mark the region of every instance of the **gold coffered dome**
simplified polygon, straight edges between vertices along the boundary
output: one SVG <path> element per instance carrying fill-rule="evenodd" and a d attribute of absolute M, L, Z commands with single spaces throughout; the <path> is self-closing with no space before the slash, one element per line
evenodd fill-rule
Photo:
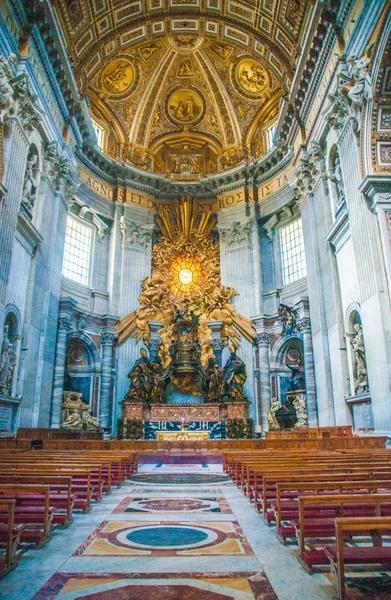
<path fill-rule="evenodd" d="M 306 15 L 314 3 L 309 0 L 263 0 L 240 2 L 217 0 L 145 0 L 138 2 L 122 2 L 118 0 L 94 0 L 90 2 L 57 0 L 54 4 L 75 69 L 75 75 L 81 92 L 89 98 L 91 116 L 102 132 L 101 150 L 112 158 L 178 181 L 194 181 L 215 173 L 231 169 L 242 162 L 257 158 L 267 151 L 267 130 L 276 122 L 280 97 L 288 90 L 293 73 L 295 57 L 300 52 Z"/>

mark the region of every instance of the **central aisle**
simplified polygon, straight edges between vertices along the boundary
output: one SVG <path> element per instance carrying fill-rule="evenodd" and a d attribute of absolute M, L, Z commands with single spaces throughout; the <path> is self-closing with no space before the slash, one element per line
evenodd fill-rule
<path fill-rule="evenodd" d="M 221 465 L 151 464 L 142 466 L 134 479 L 107 497 L 87 515 L 76 515 L 75 524 L 67 530 L 54 535 L 52 541 L 39 552 L 31 550 L 22 557 L 20 566 L 0 583 L 0 597 L 10 600 L 51 599 L 72 600 L 86 598 L 93 600 L 226 600 L 314 600 L 332 597 L 330 581 L 322 574 L 309 576 L 302 570 L 294 556 L 294 549 L 282 547 L 248 502 L 222 472 Z"/>

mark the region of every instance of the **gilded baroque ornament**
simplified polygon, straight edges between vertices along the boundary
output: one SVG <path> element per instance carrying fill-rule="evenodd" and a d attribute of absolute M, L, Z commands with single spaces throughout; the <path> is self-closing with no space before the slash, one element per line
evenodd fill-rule
<path fill-rule="evenodd" d="M 102 79 L 102 83 L 107 92 L 114 95 L 118 95 L 128 91 L 134 81 L 135 75 L 134 69 L 131 63 L 126 58 L 121 58 L 113 61 L 108 64 L 103 72 Z"/>
<path fill-rule="evenodd" d="M 267 87 L 269 78 L 265 68 L 257 61 L 251 58 L 247 58 L 241 61 L 240 61 L 236 69 L 236 74 L 237 80 L 241 88 L 246 92 L 252 95 L 259 95 Z"/>
<path fill-rule="evenodd" d="M 154 245 L 152 253 L 152 275 L 141 280 L 142 292 L 139 298 L 140 308 L 123 318 L 117 323 L 116 330 L 119 336 L 119 343 L 123 343 L 128 337 L 135 337 L 137 342 L 142 338 L 148 347 L 151 341 L 150 321 L 161 321 L 159 356 L 165 369 L 170 366 L 173 354 L 170 349 L 175 338 L 178 320 L 188 319 L 192 322 L 197 341 L 192 347 L 199 353 L 202 366 L 206 368 L 213 355 L 211 322 L 222 321 L 221 336 L 223 344 L 227 346 L 230 340 L 234 348 L 238 348 L 242 335 L 252 343 L 255 332 L 255 325 L 248 319 L 237 313 L 231 303 L 237 293 L 233 288 L 222 286 L 220 280 L 219 244 L 212 239 L 212 231 L 215 226 L 215 215 L 204 212 L 196 202 L 187 196 L 176 202 L 173 209 L 168 205 L 157 206 L 158 215 L 157 222 L 161 236 L 161 241 Z"/>
<path fill-rule="evenodd" d="M 191 123 L 199 122 L 203 116 L 204 112 L 204 102 L 200 95 L 193 90 L 187 89 L 180 89 L 176 91 L 169 97 L 167 107 L 169 117 L 173 122 L 190 124 Z"/>

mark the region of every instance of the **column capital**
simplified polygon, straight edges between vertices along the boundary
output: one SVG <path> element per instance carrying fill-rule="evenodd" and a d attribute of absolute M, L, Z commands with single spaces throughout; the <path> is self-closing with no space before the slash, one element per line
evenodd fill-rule
<path fill-rule="evenodd" d="M 104 331 L 101 335 L 101 344 L 109 346 L 113 345 L 114 341 L 116 340 L 117 336 L 114 331 Z"/>
<path fill-rule="evenodd" d="M 60 317 L 58 321 L 58 328 L 60 331 L 64 331 L 66 332 L 72 329 L 72 322 L 70 317 L 66 316 L 64 317 Z"/>
<path fill-rule="evenodd" d="M 301 318 L 297 323 L 297 330 L 301 333 L 307 333 L 311 331 L 311 323 L 310 318 Z"/>
<path fill-rule="evenodd" d="M 270 336 L 268 333 L 264 332 L 260 332 L 255 335 L 254 342 L 255 347 L 264 346 L 269 346 L 270 344 Z"/>

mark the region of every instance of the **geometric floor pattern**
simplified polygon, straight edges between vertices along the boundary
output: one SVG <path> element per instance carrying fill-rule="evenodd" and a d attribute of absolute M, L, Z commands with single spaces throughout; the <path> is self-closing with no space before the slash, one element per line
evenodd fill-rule
<path fill-rule="evenodd" d="M 332 581 L 323 574 L 308 575 L 298 563 L 293 546 L 283 547 L 276 538 L 272 528 L 268 528 L 243 495 L 231 482 L 225 483 L 221 465 L 210 463 L 208 467 L 184 461 L 182 465 L 149 463 L 140 466 L 140 476 L 113 491 L 85 515 L 76 513 L 74 523 L 64 530 L 55 531 L 52 540 L 39 551 L 30 549 L 21 555 L 19 567 L 0 581 L 0 599 L 16 600 L 255 600 L 331 600 L 333 593 Z M 379 574 L 378 596 L 368 595 L 365 581 L 359 581 L 355 597 L 349 592 L 349 600 L 391 598 L 383 593 L 386 589 L 386 577 Z"/>
<path fill-rule="evenodd" d="M 128 513 L 128 512 L 150 514 L 176 514 L 180 513 L 189 514 L 222 513 L 226 514 L 231 512 L 229 506 L 224 497 L 202 498 L 189 498 L 152 497 L 126 497 L 113 512 L 113 514 Z"/>
<path fill-rule="evenodd" d="M 104 521 L 75 552 L 73 556 L 165 556 L 244 555 L 253 554 L 252 550 L 237 522 L 231 521 L 218 522 L 160 521 L 149 522 Z"/>

